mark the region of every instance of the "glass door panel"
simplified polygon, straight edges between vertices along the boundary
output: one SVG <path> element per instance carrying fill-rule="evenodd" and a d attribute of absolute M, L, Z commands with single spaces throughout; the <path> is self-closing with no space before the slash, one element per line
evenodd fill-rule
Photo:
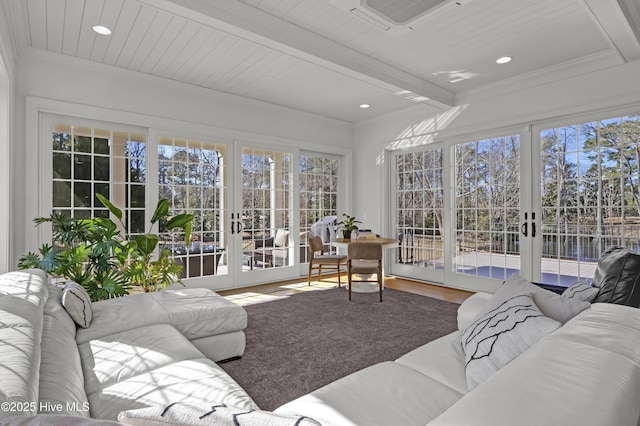
<path fill-rule="evenodd" d="M 322 239 L 325 251 L 335 253 L 337 249 L 330 244 L 336 236 L 338 189 L 338 176 L 339 162 L 338 158 L 322 154 L 312 153 L 300 154 L 299 161 L 299 180 L 300 237 L 300 263 L 307 263 L 309 255 L 308 250 L 308 236 L 318 236 Z"/>
<path fill-rule="evenodd" d="M 539 132 L 541 152 L 540 169 L 541 185 L 542 243 L 538 275 L 542 283 L 567 286 L 581 278 L 592 278 L 600 255 L 609 247 L 616 245 L 627 247 L 636 251 L 640 250 L 640 117 L 635 115 L 544 129 Z"/>
<path fill-rule="evenodd" d="M 503 280 L 515 273 L 520 274 L 520 150 L 519 135 L 503 137 L 476 141 L 455 146 L 455 199 L 454 203 L 455 221 L 455 256 L 453 260 L 454 273 Z"/>
<path fill-rule="evenodd" d="M 241 164 L 239 211 L 236 221 L 242 224 L 237 230 L 236 236 L 241 237 L 241 251 L 239 255 L 242 259 L 242 274 L 253 274 L 255 282 L 266 281 L 264 271 L 272 278 L 281 278 L 297 276 L 297 268 L 287 268 L 298 264 L 295 249 L 300 247 L 300 237 L 296 226 L 293 222 L 292 188 L 293 172 L 293 153 L 254 147 L 240 147 L 239 157 Z"/>
<path fill-rule="evenodd" d="M 228 238 L 224 225 L 227 212 L 227 179 L 226 165 L 227 149 L 226 145 L 203 142 L 185 139 L 160 137 L 158 148 L 158 184 L 159 198 L 167 198 L 170 202 L 170 213 L 175 214 L 186 212 L 194 214 L 190 245 L 185 248 L 183 235 L 179 234 L 165 235 L 160 245 L 169 249 L 183 266 L 181 277 L 201 281 L 209 281 L 211 277 L 220 277 L 228 274 Z"/>
<path fill-rule="evenodd" d="M 395 199 L 394 226 L 399 245 L 391 269 L 393 273 L 442 282 L 445 262 L 444 257 L 444 195 L 443 150 L 439 148 L 407 153 L 395 153 Z"/>

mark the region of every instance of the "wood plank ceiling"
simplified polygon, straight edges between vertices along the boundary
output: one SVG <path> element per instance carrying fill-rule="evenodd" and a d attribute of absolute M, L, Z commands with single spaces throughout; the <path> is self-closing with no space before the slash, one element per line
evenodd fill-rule
<path fill-rule="evenodd" d="M 640 59 L 638 20 L 640 8 L 636 0 L 478 0 L 462 2 L 461 6 L 448 5 L 422 18 L 407 34 L 393 35 L 373 26 L 336 4 L 338 0 L 21 0 L 1 8 L 12 15 L 13 30 L 23 49 L 43 50 L 228 93 L 351 122 L 355 122 L 415 105 L 416 100 L 435 110 L 455 105 L 456 95 L 493 90 L 500 86 L 544 78 L 563 77 Z M 110 36 L 97 35 L 91 28 L 98 23 L 114 30 Z M 503 55 L 513 56 L 513 62 L 498 66 L 494 60 Z M 368 111 L 357 108 L 360 103 L 372 104 Z"/>

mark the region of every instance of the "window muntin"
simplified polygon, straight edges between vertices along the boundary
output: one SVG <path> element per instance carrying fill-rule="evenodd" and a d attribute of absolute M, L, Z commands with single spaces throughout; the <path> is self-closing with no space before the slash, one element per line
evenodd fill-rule
<path fill-rule="evenodd" d="M 299 158 L 299 180 L 300 224 L 301 235 L 306 236 L 300 243 L 300 252 L 301 256 L 300 263 L 307 263 L 309 258 L 308 247 L 308 236 L 319 236 L 325 244 L 327 251 L 335 250 L 330 244 L 331 239 L 335 239 L 335 231 L 337 215 L 338 185 L 338 169 L 339 163 L 337 158 L 320 154 L 301 154 Z"/>
<path fill-rule="evenodd" d="M 241 154 L 242 172 L 242 192 L 243 250 L 248 264 L 243 266 L 243 270 L 248 270 L 287 266 L 294 265 L 294 260 L 292 254 L 293 240 L 291 232 L 291 219 L 292 199 L 291 186 L 293 171 L 293 153 L 250 147 L 244 147 Z M 270 238 L 275 238 L 279 229 L 283 230 L 287 236 L 283 241 L 284 245 L 271 248 L 263 247 L 270 244 Z M 259 249 L 264 250 L 265 255 L 257 255 Z"/>
<path fill-rule="evenodd" d="M 443 231 L 444 210 L 443 177 L 443 164 L 442 149 L 430 149 L 411 153 L 400 154 L 396 155 L 396 201 L 396 218 L 397 222 L 395 226 L 399 242 L 397 262 L 428 269 L 442 269 L 444 256 Z"/>
<path fill-rule="evenodd" d="M 575 124 L 542 130 L 540 134 L 541 153 L 542 267 L 542 283 L 568 286 L 579 278 L 592 278 L 600 255 L 610 246 L 619 245 L 640 251 L 640 116 L 636 115 Z"/>
<path fill-rule="evenodd" d="M 456 254 L 453 264 L 455 272 L 465 274 L 501 279 L 505 279 L 514 273 L 520 273 L 520 241 L 519 226 L 520 204 L 520 144 L 518 135 L 513 135 L 455 145 L 455 210 Z"/>
<path fill-rule="evenodd" d="M 226 163 L 227 149 L 225 145 L 176 138 L 160 137 L 158 147 L 158 184 L 159 198 L 167 198 L 170 202 L 170 210 L 171 214 L 188 213 L 195 215 L 192 223 L 191 242 L 189 247 L 184 247 L 184 235 L 177 233 L 163 236 L 162 246 L 170 249 L 184 266 L 182 278 L 227 274 L 228 269 L 220 266 L 226 259 L 227 242 L 223 224 L 226 210 L 227 178 Z"/>
<path fill-rule="evenodd" d="M 141 134 L 88 127 L 81 127 L 64 124 L 54 124 L 52 136 L 52 209 L 75 218 L 109 217 L 108 211 L 100 202 L 94 194 L 100 193 L 124 211 L 124 219 L 130 234 L 145 233 L 146 179 L 146 136 Z"/>

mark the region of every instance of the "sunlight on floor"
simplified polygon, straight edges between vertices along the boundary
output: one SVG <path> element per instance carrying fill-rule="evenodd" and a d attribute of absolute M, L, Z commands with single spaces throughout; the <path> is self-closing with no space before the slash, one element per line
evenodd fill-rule
<path fill-rule="evenodd" d="M 297 293 L 335 288 L 338 284 L 337 276 L 323 276 L 321 281 L 317 281 L 314 276 L 309 287 L 305 276 L 295 280 L 266 284 L 244 288 L 220 291 L 219 294 L 240 306 L 266 302 L 281 299 Z M 473 293 L 466 291 L 453 289 L 441 286 L 424 283 L 393 277 L 385 277 L 385 287 L 391 288 L 458 303 L 462 302 Z M 346 288 L 345 275 L 342 279 L 342 286 Z"/>
<path fill-rule="evenodd" d="M 323 278 L 322 282 L 318 281 L 311 281 L 311 286 L 307 285 L 306 279 L 294 282 L 289 281 L 281 283 L 267 284 L 259 286 L 259 291 L 256 291 L 256 287 L 251 287 L 242 292 L 242 289 L 225 291 L 218 292 L 223 296 L 229 300 L 241 306 L 271 301 L 284 298 L 294 294 L 311 291 L 328 289 L 337 287 L 337 278 Z"/>

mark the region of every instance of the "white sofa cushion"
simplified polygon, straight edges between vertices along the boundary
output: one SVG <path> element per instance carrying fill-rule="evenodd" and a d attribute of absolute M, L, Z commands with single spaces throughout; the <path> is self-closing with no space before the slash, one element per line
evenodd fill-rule
<path fill-rule="evenodd" d="M 405 425 L 424 425 L 435 418 L 460 399 L 462 395 L 454 390 L 399 363 L 388 361 L 358 371 L 284 405 L 273 411 L 276 413 L 306 415 L 326 426 L 335 425 L 349 426 L 362 425 L 372 426 Z"/>
<path fill-rule="evenodd" d="M 613 340 L 623 345 L 632 336 L 625 331 L 615 332 L 610 341 L 601 343 L 590 339 L 588 344 L 555 337 L 556 333 L 563 331 L 564 327 L 546 337 L 488 379 L 473 391 L 468 393 L 455 405 L 429 424 L 435 426 L 447 426 L 472 424 L 476 426 L 528 426 L 551 425 L 575 426 L 594 425 L 637 425 L 640 418 L 640 405 L 637 400 L 640 393 L 640 364 L 603 347 Z M 578 322 L 583 313 L 573 320 Z M 576 327 L 576 332 L 584 327 Z"/>
<path fill-rule="evenodd" d="M 0 275 L 0 343 L 0 401 L 15 402 L 20 404 L 11 404 L 8 409 L 0 410 L 0 419 L 17 414 L 36 414 L 37 410 L 39 373 L 36 366 L 40 364 L 43 321 L 43 311 L 48 295 L 48 278 L 42 270 L 23 270 Z"/>
<path fill-rule="evenodd" d="M 235 331 L 191 340 L 192 344 L 209 359 L 215 362 L 226 360 L 240 356 L 244 353 L 246 346 L 246 337 L 244 331 Z"/>
<path fill-rule="evenodd" d="M 85 328 L 89 327 L 92 319 L 92 305 L 90 297 L 85 289 L 80 285 L 72 281 L 67 281 L 62 294 L 62 304 L 69 314 L 72 319 L 81 327 Z"/>
<path fill-rule="evenodd" d="M 464 369 L 465 367 L 465 356 L 460 341 L 462 332 L 458 331 L 439 338 L 419 347 L 397 359 L 395 362 L 399 363 L 413 369 L 422 374 L 450 388 L 461 394 L 467 393 L 467 382 Z"/>
<path fill-rule="evenodd" d="M 241 306 L 229 301 L 211 290 L 202 288 L 193 288 L 178 290 L 166 290 L 154 293 L 135 294 L 124 297 L 100 301 L 93 303 L 93 323 L 91 327 L 78 330 L 76 339 L 79 344 L 95 339 L 125 331 L 160 323 L 172 325 L 190 340 L 207 336 L 242 330 L 247 327 L 247 313 Z"/>
<path fill-rule="evenodd" d="M 640 365 L 640 309 L 622 305 L 606 303 L 593 303 L 590 308 L 545 339 L 548 340 L 562 340 L 600 347 L 623 356 L 635 362 Z"/>
<path fill-rule="evenodd" d="M 205 357 L 189 341 L 172 326 L 165 324 L 157 324 L 123 332 L 82 343 L 78 347 L 82 360 L 86 393 L 91 394 L 116 383 L 176 362 L 191 359 L 199 359 Z"/>
<path fill-rule="evenodd" d="M 478 317 L 462 334 L 462 347 L 465 353 L 467 386 L 470 391 L 514 359 L 545 336 L 556 330 L 562 324 L 543 315 L 534 303 L 532 297 L 526 294 L 514 296 L 505 300 L 495 308 L 483 311 Z"/>
<path fill-rule="evenodd" d="M 245 309 L 210 290 L 202 288 L 193 288 L 180 290 L 168 290 L 154 293 L 153 296 L 167 313 L 169 318 L 169 323 L 177 329 L 189 340 L 197 338 L 226 333 L 245 329 L 247 325 L 247 315 Z"/>
<path fill-rule="evenodd" d="M 149 293 L 142 294 L 133 294 L 128 296 L 93 302 L 92 308 L 93 312 L 93 323 L 91 327 L 77 330 L 76 341 L 80 344 L 95 339 L 125 331 L 160 323 L 168 323 L 168 316 L 166 313 L 153 297 L 149 297 Z M 126 317 L 126 322 L 121 319 Z"/>
<path fill-rule="evenodd" d="M 60 415 L 71 415 L 89 417 L 88 402 L 84 386 L 84 380 L 78 348 L 75 341 L 76 325 L 62 306 L 61 301 L 62 290 L 54 286 L 49 286 L 49 297 L 44 309 L 43 331 L 41 345 L 42 356 L 40 365 L 39 388 L 39 413 L 48 413 Z"/>
<path fill-rule="evenodd" d="M 204 358 L 177 362 L 124 380 L 104 388 L 97 392 L 88 395 L 90 404 L 92 417 L 110 420 L 116 420 L 119 413 L 128 410 L 155 406 L 164 407 L 175 402 L 200 403 L 204 401 L 216 401 L 241 408 L 250 409 L 258 409 L 257 405 L 241 387 L 223 370 L 212 361 Z"/>

